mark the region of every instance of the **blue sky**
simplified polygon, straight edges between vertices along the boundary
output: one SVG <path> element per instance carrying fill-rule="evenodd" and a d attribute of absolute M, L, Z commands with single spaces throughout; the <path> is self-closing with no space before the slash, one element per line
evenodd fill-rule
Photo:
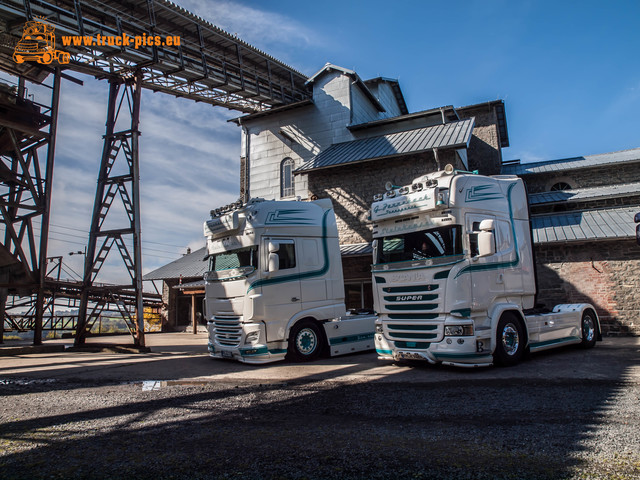
<path fill-rule="evenodd" d="M 463 106 L 499 99 L 505 100 L 510 146 L 502 151 L 505 160 L 540 161 L 640 147 L 640 61 L 640 1 L 473 1 L 336 1 L 310 2 L 290 1 L 177 0 L 178 4 L 310 76 L 328 62 L 356 70 L 363 79 L 380 76 L 398 79 L 411 112 L 447 105 Z M 210 209 L 237 200 L 239 192 L 240 129 L 226 121 L 239 113 L 144 90 L 141 123 L 141 170 L 143 269 L 146 273 L 179 257 L 188 247 L 195 249 L 204 245 L 202 225 Z M 49 255 L 64 255 L 65 265 L 81 274 L 81 256 L 68 257 L 68 252 L 82 250 L 87 241 L 104 132 L 108 84 L 78 75 L 86 82 L 82 88 L 69 82 L 63 83 L 53 192 L 52 229 Z M 100 281 L 119 283 L 129 281 L 117 257 L 104 266 Z"/>
<path fill-rule="evenodd" d="M 505 159 L 532 161 L 606 152 L 640 146 L 640 120 L 636 113 L 640 104 L 640 4 L 637 0 L 619 1 L 402 1 L 342 1 L 304 2 L 284 0 L 242 2 L 240 9 L 232 2 L 216 2 L 197 0 L 178 0 L 181 4 L 308 75 L 314 73 L 326 62 L 355 69 L 363 79 L 380 76 L 399 78 L 410 112 L 446 105 L 462 106 L 498 99 L 505 100 L 511 147 L 503 151 Z"/>

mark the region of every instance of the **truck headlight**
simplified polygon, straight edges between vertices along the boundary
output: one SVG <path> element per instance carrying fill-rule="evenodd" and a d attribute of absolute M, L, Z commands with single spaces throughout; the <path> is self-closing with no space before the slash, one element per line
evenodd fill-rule
<path fill-rule="evenodd" d="M 444 332 L 445 336 L 472 336 L 474 333 L 473 325 L 452 325 L 450 326 L 445 326 Z"/>
<path fill-rule="evenodd" d="M 260 336 L 260 332 L 261 331 L 257 330 L 248 333 L 245 339 L 245 344 L 250 344 L 258 342 Z"/>

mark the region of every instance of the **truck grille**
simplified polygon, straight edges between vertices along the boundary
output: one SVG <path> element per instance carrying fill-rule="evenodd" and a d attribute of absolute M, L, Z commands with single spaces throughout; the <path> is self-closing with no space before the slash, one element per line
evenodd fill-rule
<path fill-rule="evenodd" d="M 216 343 L 222 346 L 235 347 L 240 345 L 242 330 L 239 317 L 220 317 L 216 316 L 214 319 L 214 336 Z"/>
<path fill-rule="evenodd" d="M 390 339 L 397 340 L 414 341 L 419 340 L 431 342 L 432 341 L 436 341 L 439 335 L 439 326 L 436 324 L 419 324 L 415 323 L 409 324 L 404 324 L 386 323 L 387 333 Z"/>

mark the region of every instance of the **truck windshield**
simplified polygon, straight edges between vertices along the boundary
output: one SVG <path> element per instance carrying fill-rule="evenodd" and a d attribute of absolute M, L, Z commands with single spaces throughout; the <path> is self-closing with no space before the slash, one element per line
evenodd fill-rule
<path fill-rule="evenodd" d="M 215 254 L 210 257 L 209 271 L 220 271 L 238 268 L 249 267 L 257 268 L 258 260 L 258 246 L 252 246 L 221 253 Z"/>
<path fill-rule="evenodd" d="M 403 234 L 384 237 L 378 240 L 378 254 L 377 263 L 385 263 L 429 259 L 457 255 L 462 255 L 462 227 L 458 225 L 449 225 L 447 226 Z"/>

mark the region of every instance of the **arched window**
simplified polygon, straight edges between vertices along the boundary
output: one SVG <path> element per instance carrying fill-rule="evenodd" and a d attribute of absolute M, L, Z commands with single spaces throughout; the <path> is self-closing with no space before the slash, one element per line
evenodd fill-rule
<path fill-rule="evenodd" d="M 560 181 L 551 186 L 550 191 L 559 191 L 570 190 L 572 187 L 568 183 Z"/>
<path fill-rule="evenodd" d="M 294 178 L 293 174 L 294 166 L 294 160 L 291 158 L 286 158 L 281 162 L 280 173 L 280 193 L 281 198 L 289 197 L 295 194 Z"/>

